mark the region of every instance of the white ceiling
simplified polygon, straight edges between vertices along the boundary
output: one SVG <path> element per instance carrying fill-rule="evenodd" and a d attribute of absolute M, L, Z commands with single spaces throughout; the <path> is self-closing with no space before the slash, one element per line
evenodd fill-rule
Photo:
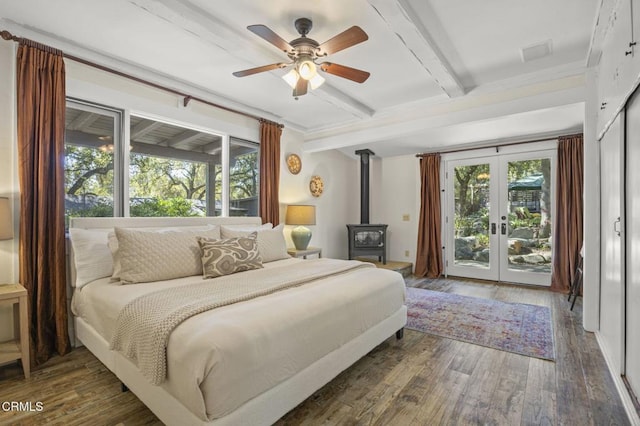
<path fill-rule="evenodd" d="M 143 77 L 158 81 L 176 80 L 215 101 L 272 119 L 305 133 L 305 150 L 341 149 L 348 154 L 365 145 L 383 156 L 429 151 L 437 147 L 580 131 L 584 116 L 584 72 L 598 0 L 500 0 L 480 1 L 458 0 L 238 0 L 230 1 L 214 0 L 23 0 L 0 2 L 0 29 L 8 29 L 19 36 L 29 36 L 80 56 L 84 52 L 91 59 L 122 70 L 152 71 Z M 271 45 L 245 29 L 250 24 L 265 24 L 287 41 L 299 37 L 292 23 L 300 16 L 313 19 L 313 29 L 308 36 L 321 43 L 355 24 L 369 35 L 369 40 L 328 57 L 329 61 L 369 71 L 372 76 L 362 85 L 327 74 L 325 85 L 295 101 L 288 86 L 280 77 L 288 70 L 277 70 L 241 78 L 231 76 L 234 71 L 286 60 L 286 56 Z M 551 45 L 551 55 L 524 63 L 520 50 L 542 43 Z"/>

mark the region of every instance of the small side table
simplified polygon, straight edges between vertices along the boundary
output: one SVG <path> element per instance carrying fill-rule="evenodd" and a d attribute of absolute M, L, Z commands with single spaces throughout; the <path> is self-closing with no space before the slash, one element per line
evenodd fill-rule
<path fill-rule="evenodd" d="M 28 326 L 27 295 L 27 291 L 21 284 L 0 284 L 0 304 L 12 304 L 14 313 L 14 340 L 0 343 L 0 364 L 15 360 L 21 360 L 25 378 L 30 378 L 29 330 Z"/>
<path fill-rule="evenodd" d="M 322 249 L 317 247 L 308 247 L 308 248 L 304 250 L 290 249 L 287 250 L 288 254 L 293 257 L 298 258 L 302 257 L 303 259 L 307 259 L 307 256 L 312 255 L 316 255 L 319 257 L 317 258 L 322 258 Z"/>

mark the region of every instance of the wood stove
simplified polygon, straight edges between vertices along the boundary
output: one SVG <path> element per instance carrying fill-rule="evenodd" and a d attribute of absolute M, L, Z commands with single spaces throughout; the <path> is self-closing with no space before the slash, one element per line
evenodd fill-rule
<path fill-rule="evenodd" d="M 346 225 L 348 229 L 349 255 L 349 260 L 359 256 L 377 256 L 379 261 L 386 265 L 386 233 L 388 225 L 384 224 L 369 224 L 369 164 L 370 156 L 375 154 L 371 151 L 367 149 L 355 151 L 355 153 L 360 156 L 361 164 L 361 224 L 350 224 Z"/>
<path fill-rule="evenodd" d="M 379 261 L 386 265 L 386 230 L 388 225 L 378 224 L 347 224 L 349 239 L 349 259 L 359 256 L 377 256 Z"/>

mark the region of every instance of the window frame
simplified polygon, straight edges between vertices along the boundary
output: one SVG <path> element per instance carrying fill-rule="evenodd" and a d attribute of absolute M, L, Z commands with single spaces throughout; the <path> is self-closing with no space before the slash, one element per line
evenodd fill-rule
<path fill-rule="evenodd" d="M 80 109 L 106 115 L 114 114 L 114 146 L 113 213 L 114 217 L 130 217 L 130 172 L 131 120 L 132 116 L 155 121 L 182 128 L 215 135 L 221 137 L 221 156 L 222 178 L 221 211 L 219 217 L 228 217 L 230 212 L 230 146 L 233 141 L 255 145 L 258 153 L 257 167 L 259 171 L 260 159 L 260 143 L 249 140 L 245 138 L 232 136 L 229 133 L 197 125 L 187 122 L 140 111 L 116 107 L 68 96 L 66 100 L 66 108 Z M 211 166 L 207 165 L 208 170 L 207 175 L 207 217 L 215 217 L 215 181 L 211 186 L 210 178 L 216 174 L 211 172 Z"/>
<path fill-rule="evenodd" d="M 65 108 L 71 108 L 88 112 L 110 116 L 114 119 L 113 162 L 113 217 L 124 216 L 124 204 L 123 177 L 125 168 L 124 164 L 123 145 L 125 138 L 124 127 L 125 115 L 125 111 L 114 107 L 71 97 L 66 98 Z"/>

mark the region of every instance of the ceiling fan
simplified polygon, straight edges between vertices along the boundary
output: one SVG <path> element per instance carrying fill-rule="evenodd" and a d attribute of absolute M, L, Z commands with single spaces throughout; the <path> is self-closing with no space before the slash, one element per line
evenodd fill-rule
<path fill-rule="evenodd" d="M 368 79 L 370 73 L 365 71 L 329 62 L 315 62 L 320 58 L 327 56 L 368 40 L 367 34 L 358 26 L 353 26 L 321 44 L 307 36 L 312 27 L 312 21 L 307 18 L 300 18 L 295 21 L 295 27 L 301 36 L 288 43 L 265 25 L 251 25 L 246 28 L 284 52 L 292 62 L 286 63 L 281 62 L 235 72 L 232 74 L 237 77 L 243 77 L 272 70 L 294 66 L 283 78 L 293 89 L 293 96 L 297 98 L 307 93 L 310 85 L 312 90 L 324 83 L 324 78 L 318 74 L 318 69 L 330 74 L 351 80 L 358 83 L 362 83 Z"/>

